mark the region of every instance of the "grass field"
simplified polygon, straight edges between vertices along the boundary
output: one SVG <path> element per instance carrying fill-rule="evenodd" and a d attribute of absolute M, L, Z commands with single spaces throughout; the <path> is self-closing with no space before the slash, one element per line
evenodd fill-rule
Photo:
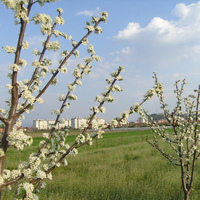
<path fill-rule="evenodd" d="M 178 200 L 183 198 L 179 168 L 169 164 L 169 162 L 158 152 L 149 145 L 145 140 L 146 135 L 152 136 L 151 131 L 128 131 L 126 132 L 111 132 L 104 134 L 104 138 L 99 140 L 94 140 L 93 146 L 84 146 L 79 149 L 79 153 L 76 157 L 72 156 L 68 156 L 68 166 L 56 169 L 53 173 L 53 181 L 46 181 L 47 185 L 45 190 L 40 190 L 39 196 L 41 200 L 130 200 Z M 11 169 L 17 165 L 17 161 L 20 160 L 25 159 L 32 150 L 36 150 L 40 137 L 34 137 L 34 142 L 33 146 L 27 149 L 25 154 L 23 153 L 15 154 L 13 150 L 9 150 L 9 160 L 6 160 L 6 165 Z M 190 200 L 195 200 L 200 199 L 200 167 L 198 162 L 197 164 L 194 185 L 194 190 L 190 196 Z M 16 194 L 9 192 L 5 189 L 2 195 L 2 199 L 12 199 Z M 75 135 L 73 134 L 68 137 L 70 143 L 74 142 Z"/>

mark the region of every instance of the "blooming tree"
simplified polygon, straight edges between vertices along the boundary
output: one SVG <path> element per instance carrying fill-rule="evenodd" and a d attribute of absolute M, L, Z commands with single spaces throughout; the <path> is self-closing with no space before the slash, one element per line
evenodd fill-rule
<path fill-rule="evenodd" d="M 122 91 L 121 87 L 115 82 L 123 80 L 120 74 L 125 69 L 120 66 L 117 70 L 111 73 L 111 77 L 106 80 L 108 85 L 105 92 L 95 98 L 99 105 L 91 108 L 92 113 L 88 118 L 87 123 L 83 125 L 81 134 L 77 136 L 73 145 L 68 145 L 66 139 L 69 132 L 67 126 L 61 130 L 56 130 L 57 123 L 65 124 L 65 120 L 60 118 L 62 113 L 70 106 L 69 100 L 76 100 L 77 96 L 72 93 L 77 86 L 81 86 L 84 75 L 90 74 L 92 68 L 91 64 L 94 60 L 99 61 L 100 57 L 96 55 L 93 45 L 89 44 L 88 37 L 93 31 L 96 35 L 102 33 L 102 28 L 98 25 L 102 22 L 106 22 L 108 16 L 108 12 L 101 12 L 99 17 L 93 16 L 90 22 L 87 22 L 85 28 L 87 32 L 78 42 L 72 39 L 72 36 L 60 31 L 55 28 L 59 25 L 64 25 L 64 20 L 62 16 L 63 9 L 57 8 L 58 14 L 53 20 L 49 15 L 39 13 L 30 18 L 32 7 L 36 4 L 42 6 L 46 3 L 54 2 L 57 0 L 24 0 L 20 1 L 8 0 L 1 0 L 3 4 L 9 9 L 13 10 L 15 19 L 15 24 L 20 26 L 20 30 L 17 44 L 15 47 L 11 46 L 6 46 L 2 48 L 9 54 L 14 54 L 14 59 L 13 64 L 9 66 L 9 71 L 8 76 L 12 82 L 6 85 L 10 95 L 10 100 L 7 102 L 9 110 L 0 109 L 0 119 L 5 128 L 2 134 L 0 145 L 0 191 L 5 187 L 11 188 L 12 184 L 18 183 L 17 196 L 21 199 L 39 199 L 35 192 L 40 188 L 44 188 L 45 184 L 44 179 L 52 179 L 52 171 L 57 167 L 62 165 L 67 166 L 66 156 L 69 154 L 76 155 L 79 147 L 85 144 L 92 144 L 92 139 L 96 137 L 100 138 L 105 129 L 104 125 L 100 126 L 94 121 L 96 114 L 100 112 L 104 113 L 106 109 L 103 106 L 105 102 L 113 102 L 114 98 L 111 96 L 111 92 Z M 8 148 L 15 148 L 16 150 L 23 150 L 25 146 L 29 146 L 33 143 L 33 138 L 24 134 L 23 130 L 17 128 L 21 125 L 21 121 L 24 117 L 24 114 L 34 110 L 34 106 L 36 102 L 43 103 L 42 96 L 51 85 L 56 85 L 58 74 L 63 73 L 67 73 L 67 61 L 72 56 L 79 57 L 79 52 L 78 47 L 83 44 L 87 46 L 87 51 L 89 55 L 83 62 L 78 64 L 73 71 L 74 81 L 67 84 L 68 90 L 66 94 L 62 94 L 59 98 L 61 105 L 60 109 L 54 110 L 51 112 L 57 116 L 55 122 L 52 126 L 50 133 L 43 133 L 43 139 L 39 144 L 39 150 L 30 154 L 28 160 L 20 161 L 17 169 L 12 170 L 4 168 L 4 162 L 7 155 Z M 22 58 L 22 51 L 29 48 L 29 44 L 25 39 L 25 35 L 28 23 L 40 24 L 41 33 L 47 37 L 42 44 L 41 50 L 37 49 L 33 49 L 33 55 L 38 57 L 31 64 L 34 68 L 32 75 L 29 79 L 19 80 L 19 72 L 22 67 L 31 66 L 26 60 Z M 45 56 L 47 51 L 61 51 L 61 58 L 56 69 L 53 69 L 51 60 Z M 71 50 L 60 50 L 61 46 L 59 39 L 61 37 L 71 42 Z M 87 129 L 91 127 L 96 130 L 96 134 L 88 134 Z M 46 78 L 45 85 L 41 81 Z M 59 40 L 53 40 L 54 37 Z"/>
<path fill-rule="evenodd" d="M 58 25 L 64 25 L 64 20 L 62 14 L 63 10 L 60 8 L 57 9 L 58 14 L 53 20 L 49 15 L 38 13 L 30 17 L 32 9 L 37 3 L 41 6 L 53 2 L 57 0 L 22 0 L 18 1 L 12 0 L 1 0 L 3 5 L 14 12 L 15 22 L 20 28 L 18 39 L 16 46 L 7 46 L 3 47 L 6 53 L 14 55 L 14 61 L 9 67 L 8 77 L 10 78 L 10 84 L 6 85 L 10 95 L 10 100 L 7 101 L 8 109 L 0 109 L 0 120 L 4 127 L 4 131 L 1 136 L 0 141 L 0 195 L 3 187 L 9 187 L 11 190 L 12 184 L 17 183 L 18 187 L 16 194 L 18 199 L 38 199 L 36 192 L 40 188 L 45 188 L 45 179 L 52 179 L 52 172 L 55 168 L 67 165 L 67 155 L 76 155 L 78 152 L 78 148 L 86 144 L 92 144 L 92 140 L 96 137 L 101 138 L 105 130 L 113 128 L 119 124 L 125 124 L 130 114 L 137 112 L 142 113 L 141 105 L 153 96 L 155 90 L 149 90 L 140 104 L 136 103 L 118 117 L 110 121 L 108 125 L 100 125 L 96 123 L 94 119 L 97 113 L 105 113 L 104 103 L 113 103 L 114 99 L 110 92 L 119 92 L 123 90 L 115 82 L 123 80 L 121 73 L 125 69 L 121 66 L 112 73 L 110 78 L 106 79 L 107 85 L 105 90 L 101 95 L 97 95 L 95 99 L 99 106 L 91 107 L 92 114 L 87 118 L 87 122 L 81 127 L 81 134 L 78 135 L 72 145 L 67 144 L 67 138 L 69 131 L 67 127 L 57 131 L 55 126 L 59 123 L 65 125 L 65 120 L 60 118 L 62 114 L 70 105 L 69 101 L 78 99 L 73 93 L 77 86 L 81 86 L 83 77 L 90 74 L 92 68 L 91 63 L 94 61 L 100 61 L 100 57 L 96 55 L 93 45 L 89 44 L 88 38 L 91 33 L 99 34 L 102 33 L 102 28 L 98 25 L 102 22 L 106 22 L 108 16 L 108 12 L 101 12 L 99 17 L 93 16 L 90 22 L 86 22 L 86 34 L 77 42 L 69 35 L 56 29 Z M 19 166 L 15 169 L 6 169 L 4 163 L 7 154 L 8 148 L 16 148 L 16 153 L 20 150 L 24 150 L 24 146 L 29 146 L 33 143 L 33 138 L 24 134 L 23 130 L 18 128 L 21 126 L 21 120 L 24 119 L 24 114 L 34 110 L 35 103 L 43 103 L 42 96 L 51 85 L 56 85 L 58 80 L 59 73 L 67 73 L 67 62 L 71 56 L 78 58 L 80 53 L 78 49 L 80 45 L 87 45 L 88 57 L 83 59 L 83 63 L 78 63 L 73 71 L 74 81 L 67 84 L 67 90 L 66 94 L 62 94 L 59 98 L 61 104 L 59 109 L 52 111 L 56 118 L 55 123 L 53 124 L 50 133 L 42 133 L 43 139 L 39 144 L 39 148 L 37 152 L 33 152 L 29 155 L 28 160 L 19 161 Z M 36 59 L 30 64 L 28 61 L 22 58 L 22 51 L 28 49 L 29 45 L 25 38 L 28 23 L 32 23 L 40 25 L 41 33 L 47 38 L 43 41 L 41 49 L 33 49 L 32 52 Z M 46 55 L 48 51 L 59 51 L 61 58 L 56 68 L 52 68 L 52 61 Z M 20 80 L 19 72 L 22 67 L 31 66 L 35 67 L 32 74 L 27 74 L 31 77 L 28 79 Z M 64 49 L 61 50 L 61 44 L 58 38 L 64 38 L 70 42 L 70 50 Z M 96 131 L 93 133 L 88 133 L 88 127 L 92 127 Z M 45 80 L 44 84 L 41 80 Z M 57 40 L 54 41 L 54 36 Z"/>
<path fill-rule="evenodd" d="M 151 128 L 154 133 L 154 137 L 153 142 L 147 138 L 147 142 L 160 152 L 170 163 L 176 166 L 180 166 L 182 187 L 184 194 L 184 199 L 189 200 L 189 196 L 192 190 L 194 180 L 196 160 L 200 157 L 200 136 L 198 128 L 199 116 L 199 109 L 200 87 L 194 91 L 197 95 L 190 95 L 186 98 L 182 97 L 185 85 L 187 84 L 185 79 L 180 83 L 182 81 L 176 81 L 174 93 L 175 93 L 177 101 L 176 100 L 176 105 L 172 112 L 167 109 L 167 105 L 164 99 L 164 92 L 162 84 L 158 81 L 156 73 L 154 73 L 155 84 L 151 91 L 152 95 L 156 94 L 160 101 L 161 108 L 163 111 L 166 119 L 171 127 L 172 127 L 173 131 L 171 132 L 167 126 L 160 126 L 153 121 L 148 114 L 148 112 L 140 107 L 139 106 L 137 112 L 144 118 L 146 122 Z M 159 139 L 163 139 L 166 143 L 171 149 L 171 151 L 165 149 L 165 144 L 159 143 Z"/>

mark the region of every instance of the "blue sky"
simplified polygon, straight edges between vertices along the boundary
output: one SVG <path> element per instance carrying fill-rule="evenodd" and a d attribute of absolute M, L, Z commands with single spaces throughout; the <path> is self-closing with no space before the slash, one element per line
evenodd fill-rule
<path fill-rule="evenodd" d="M 110 73 L 118 68 L 120 65 L 125 67 L 125 71 L 122 75 L 125 81 L 117 83 L 123 88 L 123 92 L 111 94 L 115 97 L 115 103 L 105 105 L 107 109 L 105 114 L 98 115 L 108 121 L 117 116 L 136 102 L 140 102 L 148 89 L 152 87 L 154 82 L 152 78 L 153 72 L 156 71 L 159 79 L 163 84 L 165 92 L 166 100 L 171 110 L 174 105 L 174 81 L 186 78 L 188 84 L 185 89 L 185 95 L 191 94 L 199 85 L 200 63 L 200 1 L 184 0 L 98 0 L 78 0 L 74 1 L 62 0 L 55 3 L 47 4 L 43 7 L 37 6 L 33 7 L 31 15 L 39 12 L 48 14 L 53 17 L 57 15 L 56 8 L 60 7 L 64 10 L 63 15 L 66 23 L 62 26 L 57 27 L 57 29 L 71 35 L 76 42 L 87 32 L 84 29 L 86 21 L 90 21 L 92 15 L 97 15 L 102 11 L 107 11 L 109 16 L 106 24 L 100 24 L 104 32 L 100 35 L 93 35 L 89 38 L 89 42 L 93 44 L 97 55 L 101 56 L 101 62 L 94 62 L 91 75 L 83 78 L 83 86 L 77 88 L 74 93 L 78 96 L 78 100 L 71 102 L 71 106 L 63 116 L 67 119 L 74 117 L 84 117 L 90 114 L 90 107 L 98 105 L 94 101 L 95 97 L 103 92 L 106 85 L 105 79 L 108 78 Z M 22 125 L 31 126 L 33 119 L 52 119 L 51 110 L 59 108 L 58 97 L 66 91 L 67 83 L 73 81 L 72 73 L 72 69 L 87 56 L 86 47 L 80 47 L 80 59 L 71 58 L 69 61 L 68 74 L 59 76 L 58 86 L 50 88 L 44 96 L 45 104 L 36 104 L 36 109 L 26 117 Z M 12 11 L 7 10 L 5 6 L 0 5 L 0 34 L 1 38 L 0 43 L 2 48 L 4 45 L 16 46 L 16 42 L 19 31 L 19 27 L 15 25 Z M 30 21 L 25 38 L 30 44 L 29 50 L 23 52 L 22 57 L 28 60 L 28 66 L 20 71 L 19 80 L 30 77 L 32 69 L 31 62 L 35 59 L 31 53 L 33 48 L 39 48 L 44 37 L 42 37 L 38 26 L 33 25 Z M 0 77 L 1 81 L 0 90 L 1 95 L 0 102 L 0 107 L 5 107 L 5 101 L 8 97 L 8 93 L 4 86 L 10 81 L 6 77 L 9 65 L 13 63 L 13 55 L 6 55 L 2 49 L 0 49 L 1 60 L 0 65 Z M 155 97 L 153 100 L 145 104 L 144 108 L 148 109 L 150 113 L 160 112 L 158 101 Z M 52 52 L 47 55 L 52 58 L 54 68 L 59 60 L 59 53 Z M 70 50 L 70 44 L 62 41 L 61 49 Z M 129 120 L 136 120 L 139 116 L 133 115 Z"/>

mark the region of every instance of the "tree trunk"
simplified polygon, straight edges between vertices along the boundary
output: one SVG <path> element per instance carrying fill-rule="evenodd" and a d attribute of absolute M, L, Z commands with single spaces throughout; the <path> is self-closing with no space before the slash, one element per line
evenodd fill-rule
<path fill-rule="evenodd" d="M 4 164 L 5 156 L 1 157 L 0 158 L 0 173 L 2 176 L 3 172 Z M 0 200 L 1 200 L 1 189 L 0 191 Z"/>
<path fill-rule="evenodd" d="M 189 200 L 189 194 L 191 193 L 187 192 L 184 192 L 184 200 Z"/>

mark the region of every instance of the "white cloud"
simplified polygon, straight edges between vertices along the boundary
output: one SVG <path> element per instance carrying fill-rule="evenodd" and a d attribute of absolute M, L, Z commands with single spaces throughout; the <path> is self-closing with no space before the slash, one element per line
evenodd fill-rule
<path fill-rule="evenodd" d="M 191 42 L 195 43 L 196 39 L 200 38 L 200 2 L 196 2 L 187 6 L 184 4 L 177 4 L 171 13 L 178 17 L 178 20 L 176 21 L 171 20 L 171 21 L 166 20 L 159 17 L 154 17 L 149 23 L 146 27 L 142 28 L 141 29 L 140 24 L 132 22 L 128 23 L 127 27 L 123 30 L 119 31 L 117 35 L 113 37 L 115 40 L 122 41 L 128 41 L 133 43 L 139 39 L 140 41 L 144 39 L 147 40 L 147 39 L 158 43 L 164 43 L 162 44 L 169 43 L 191 43 Z"/>
<path fill-rule="evenodd" d="M 183 25 L 190 25 L 188 24 L 194 25 L 200 21 L 200 0 L 199 2 L 190 4 L 191 5 L 186 6 L 185 4 L 181 3 L 176 5 L 174 9 L 172 10 L 172 14 L 173 14 L 179 18 L 179 23 Z"/>
<path fill-rule="evenodd" d="M 115 62 L 120 62 L 122 60 L 120 58 L 116 56 L 113 60 Z"/>
<path fill-rule="evenodd" d="M 83 15 L 90 16 L 90 17 L 94 15 L 99 14 L 97 13 L 101 10 L 100 9 L 98 6 L 95 10 L 90 10 L 80 11 L 75 14 L 79 15 Z"/>
<path fill-rule="evenodd" d="M 122 52 L 121 50 L 122 54 L 127 54 L 125 55 L 130 54 L 131 54 L 131 50 L 130 47 L 124 47 L 126 48 L 122 48 Z"/>
<path fill-rule="evenodd" d="M 183 80 L 184 79 L 184 75 L 185 74 L 176 72 L 172 74 L 172 78 L 173 77 L 177 80 Z"/>
<path fill-rule="evenodd" d="M 173 106 L 173 89 L 174 82 L 179 79 L 183 80 L 185 77 L 188 83 L 186 87 L 187 90 L 186 95 L 192 93 L 199 83 L 199 77 L 200 69 L 199 67 L 200 59 L 200 1 L 189 5 L 181 4 L 177 4 L 171 13 L 178 18 L 175 20 L 167 20 L 160 17 L 155 17 L 150 20 L 146 27 L 141 27 L 140 23 L 129 22 L 124 30 L 119 31 L 118 34 L 113 37 L 115 44 L 120 46 L 115 52 L 110 53 L 110 56 L 122 63 L 125 68 L 124 77 L 124 94 L 127 95 L 128 99 L 137 99 L 137 93 L 140 97 L 145 93 L 147 89 L 153 86 L 151 77 L 154 71 L 156 71 L 159 79 L 163 84 L 168 97 L 167 102 L 171 105 L 170 110 Z M 130 88 L 134 91 L 130 94 Z M 151 113 L 151 107 L 147 106 Z"/>
<path fill-rule="evenodd" d="M 124 39 L 122 40 L 126 39 L 129 39 L 140 33 L 142 30 L 139 24 L 138 23 L 130 22 L 124 30 L 120 31 L 119 32 L 117 36 L 114 36 L 115 39 Z"/>
<path fill-rule="evenodd" d="M 11 63 L 7 63 L 5 64 L 1 64 L 0 67 L 0 76 L 7 76 L 9 65 L 10 67 Z"/>
<path fill-rule="evenodd" d="M 90 77 L 93 79 L 97 79 L 98 77 L 102 82 L 102 80 L 104 81 L 105 79 L 110 77 L 110 73 L 113 71 L 117 70 L 117 69 L 119 66 L 117 62 L 119 61 L 113 61 L 111 62 L 107 61 L 103 61 L 103 58 L 102 61 L 97 63 L 98 64 L 94 64 L 98 66 L 92 68 Z"/>
<path fill-rule="evenodd" d="M 124 30 L 119 31 L 117 35 L 113 37 L 114 41 L 125 47 L 122 47 L 121 54 L 117 55 L 119 60 L 123 60 L 124 56 L 123 51 L 126 55 L 126 60 L 132 60 L 132 64 L 134 64 L 146 67 L 147 65 L 155 67 L 164 68 L 171 66 L 174 70 L 174 66 L 177 66 L 177 70 L 182 64 L 182 70 L 187 65 L 189 61 L 193 64 L 191 61 L 199 62 L 200 28 L 200 0 L 199 2 L 191 4 L 187 6 L 184 4 L 177 4 L 174 9 L 172 13 L 179 18 L 175 21 L 171 20 L 171 21 L 166 20 L 159 17 L 155 17 L 149 22 L 147 26 L 142 28 L 139 23 L 130 22 Z"/>
<path fill-rule="evenodd" d="M 31 36 L 33 37 L 28 37 L 27 40 L 29 42 L 29 46 L 32 47 L 39 47 L 37 46 L 41 47 L 43 40 L 44 42 L 46 38 L 43 36 Z"/>

